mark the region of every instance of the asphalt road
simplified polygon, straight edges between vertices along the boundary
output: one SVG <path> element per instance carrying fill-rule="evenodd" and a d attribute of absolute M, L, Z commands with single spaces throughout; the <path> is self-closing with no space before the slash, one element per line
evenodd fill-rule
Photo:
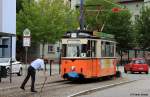
<path fill-rule="evenodd" d="M 136 79 L 137 80 L 141 80 L 141 81 L 136 82 L 132 83 L 128 83 L 124 85 L 121 85 L 105 89 L 103 89 L 99 91 L 95 91 L 91 93 L 90 92 L 85 95 L 81 95 L 81 97 L 133 97 L 137 97 L 137 95 L 142 95 L 142 97 L 150 97 L 150 94 L 148 94 L 150 89 L 149 88 L 150 85 L 148 84 L 146 84 L 150 82 L 150 74 L 134 74 L 126 73 L 128 74 L 122 73 L 122 78 L 114 79 L 99 81 L 94 81 L 83 83 L 73 83 L 69 81 L 58 81 L 54 83 L 49 83 L 45 84 L 45 85 L 42 92 L 40 92 L 41 90 L 41 86 L 36 86 L 36 88 L 38 91 L 38 93 L 31 93 L 29 90 L 31 89 L 28 89 L 29 87 L 27 89 L 26 91 L 23 91 L 18 88 L 3 92 L 4 93 L 1 93 L 0 97 L 67 97 L 70 95 L 78 93 L 82 91 L 83 91 L 99 87 L 101 87 L 105 86 L 122 82 L 126 82 L 127 81 Z M 137 93 L 141 92 L 139 90 L 133 91 L 136 89 L 138 89 L 138 87 L 134 87 L 137 86 L 139 86 L 140 89 L 140 85 L 142 85 L 143 89 L 140 94 Z M 123 72 L 123 67 L 120 67 L 119 70 Z M 39 78 L 41 78 L 41 75 L 38 75 Z M 55 68 L 51 67 L 54 69 L 58 69 L 59 68 Z M 57 78 L 56 78 L 57 80 L 60 76 Z M 50 80 L 52 80 L 51 77 Z M 142 80 L 140 79 L 144 79 Z M 145 91 L 147 92 L 144 92 Z"/>
<path fill-rule="evenodd" d="M 90 94 L 90 92 L 80 96 L 75 96 L 78 97 L 150 97 L 150 74 L 141 73 L 143 74 L 135 73 L 136 74 L 127 73 L 127 74 L 123 72 L 123 68 L 122 67 L 118 68 L 122 71 L 122 76 L 125 77 L 129 78 L 131 80 L 139 80 L 131 83 L 126 84 L 113 87 L 98 91 L 94 92 L 91 92 Z"/>
<path fill-rule="evenodd" d="M 87 94 L 80 96 L 77 97 L 150 97 L 150 87 L 149 82 L 150 84 L 150 78 L 146 78 L 142 80 L 140 80 L 135 82 L 122 85 L 116 86 L 115 87 L 106 89 L 92 93 Z"/>

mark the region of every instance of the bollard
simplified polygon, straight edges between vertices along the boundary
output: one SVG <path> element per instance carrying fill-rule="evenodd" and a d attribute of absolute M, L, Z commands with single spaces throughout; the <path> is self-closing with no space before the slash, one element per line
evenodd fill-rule
<path fill-rule="evenodd" d="M 53 60 L 50 60 L 50 77 L 52 74 L 52 64 Z"/>
<path fill-rule="evenodd" d="M 1 81 L 1 65 L 0 67 L 0 83 Z"/>

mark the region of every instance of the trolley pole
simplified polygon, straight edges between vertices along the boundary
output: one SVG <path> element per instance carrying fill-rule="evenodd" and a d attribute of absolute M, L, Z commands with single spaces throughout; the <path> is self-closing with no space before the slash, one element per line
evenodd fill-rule
<path fill-rule="evenodd" d="M 80 1 L 80 30 L 83 30 L 84 28 L 84 16 L 83 3 L 85 1 L 81 0 Z"/>

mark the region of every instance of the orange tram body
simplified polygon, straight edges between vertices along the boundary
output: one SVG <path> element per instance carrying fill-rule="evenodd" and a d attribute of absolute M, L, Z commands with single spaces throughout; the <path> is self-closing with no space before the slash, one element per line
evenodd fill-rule
<path fill-rule="evenodd" d="M 112 76 L 116 75 L 116 60 L 117 58 L 115 57 L 116 51 L 116 43 L 113 38 L 103 37 L 107 35 L 101 35 L 101 32 L 99 32 L 99 35 L 93 35 L 93 32 L 76 30 L 78 31 L 71 32 L 67 32 L 61 41 L 62 43 L 61 65 L 61 76 L 65 79 L 80 79 L 93 78 L 97 78 L 107 76 Z"/>

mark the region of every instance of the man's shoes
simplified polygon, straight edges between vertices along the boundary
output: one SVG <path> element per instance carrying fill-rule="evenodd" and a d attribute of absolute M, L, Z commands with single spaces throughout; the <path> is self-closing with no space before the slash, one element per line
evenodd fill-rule
<path fill-rule="evenodd" d="M 25 90 L 25 88 L 21 86 L 20 88 L 23 90 Z"/>
<path fill-rule="evenodd" d="M 31 92 L 38 92 L 35 90 L 31 90 Z"/>

